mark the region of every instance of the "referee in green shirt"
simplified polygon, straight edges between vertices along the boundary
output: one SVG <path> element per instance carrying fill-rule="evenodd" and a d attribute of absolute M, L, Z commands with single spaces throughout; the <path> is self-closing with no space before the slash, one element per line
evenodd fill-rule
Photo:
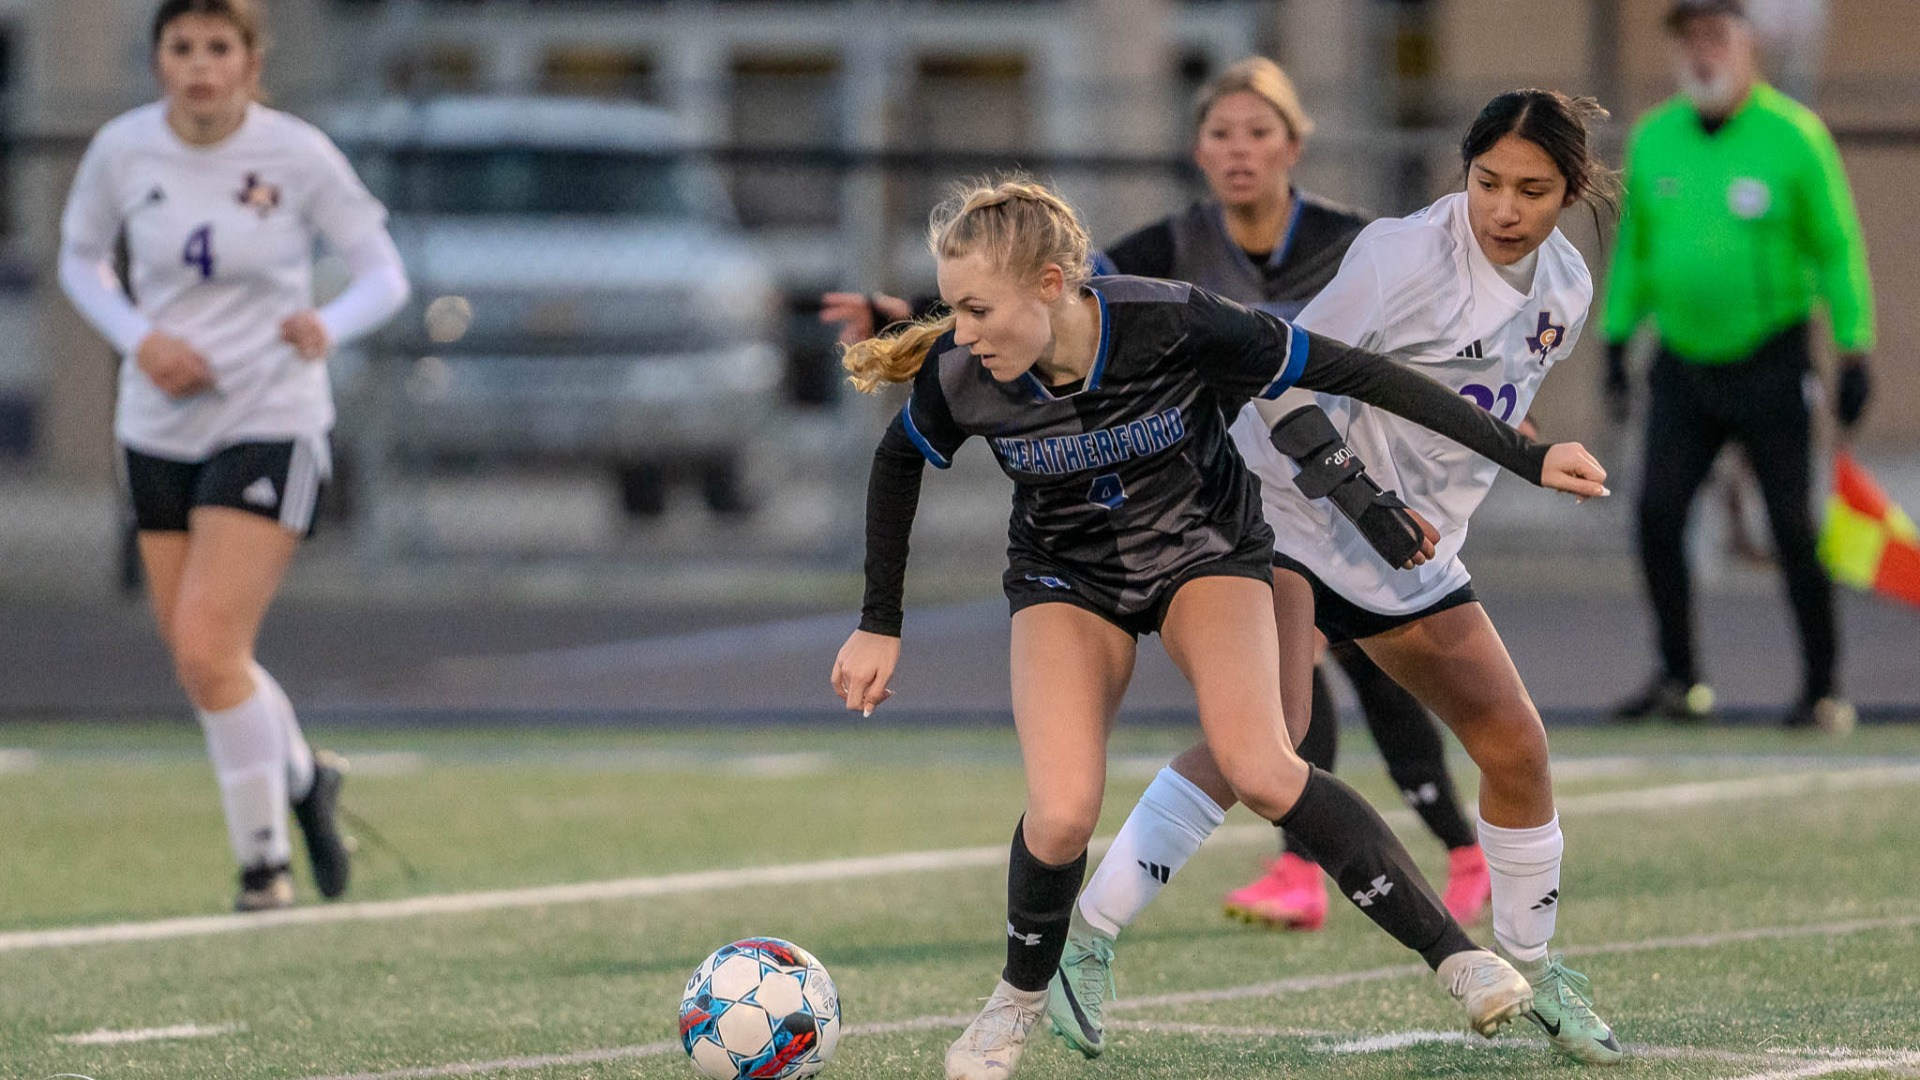
<path fill-rule="evenodd" d="M 1652 367 L 1638 533 L 1643 572 L 1657 622 L 1661 668 L 1645 691 L 1620 706 L 1618 718 L 1698 719 L 1710 714 L 1713 699 L 1696 666 L 1690 581 L 1682 543 L 1690 504 L 1725 441 L 1743 447 L 1759 482 L 1803 648 L 1802 693 L 1783 722 L 1837 732 L 1851 730 L 1854 714 L 1836 685 L 1837 644 L 1831 585 L 1816 557 L 1810 486 L 1810 403 L 1820 397 L 1812 366 L 1809 318 L 1816 305 L 1825 305 L 1842 358 L 1835 402 L 1839 423 L 1851 428 L 1871 394 L 1866 357 L 1873 344 L 1873 309 L 1864 245 L 1850 189 L 1832 136 L 1813 113 L 1757 78 L 1754 40 L 1739 0 L 1679 0 L 1666 17 L 1680 60 L 1681 93 L 1642 117 L 1629 139 L 1625 172 L 1626 199 L 1604 314 L 1610 406 L 1617 417 L 1627 411 L 1626 342 L 1650 319 L 1660 344 Z"/>

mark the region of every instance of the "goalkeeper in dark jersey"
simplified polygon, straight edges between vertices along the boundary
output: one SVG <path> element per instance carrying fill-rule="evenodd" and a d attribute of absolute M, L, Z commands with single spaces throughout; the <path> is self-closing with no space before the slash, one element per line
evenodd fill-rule
<path fill-rule="evenodd" d="M 1604 469 L 1577 444 L 1536 445 L 1428 377 L 1184 284 L 1125 277 L 1087 279 L 1088 239 L 1073 209 L 1039 184 L 1010 182 L 966 191 L 936 212 L 929 235 L 948 316 L 852 346 L 845 362 L 861 390 L 911 380 L 912 393 L 875 454 L 867 511 L 867 592 L 860 625 L 835 659 L 831 684 L 849 708 L 869 712 L 884 701 L 900 654 L 901 605 L 907 548 L 925 462 L 944 468 L 971 435 L 985 436 L 1015 487 L 1005 586 L 1012 612 L 1013 710 L 1028 774 L 1028 807 L 1012 838 L 1008 902 L 1008 961 L 993 995 L 945 1057 L 949 1078 L 1003 1080 L 1016 1068 L 1061 955 L 1105 784 L 1106 740 L 1133 667 L 1137 636 L 1155 631 L 1194 688 L 1204 738 L 1237 798 L 1263 817 L 1299 834 L 1366 915 L 1428 962 L 1484 1035 L 1516 1016 L 1534 997 L 1526 979 L 1462 932 L 1379 815 L 1348 787 L 1294 755 L 1283 715 L 1271 583 L 1272 533 L 1262 517 L 1257 486 L 1225 434 L 1222 402 L 1270 402 L 1292 385 L 1353 397 L 1433 428 L 1534 483 L 1583 496 L 1604 495 Z M 1295 455 L 1393 565 L 1417 565 L 1433 554 L 1433 530 L 1371 481 L 1348 448 L 1301 436 L 1289 416 L 1272 416 L 1276 446 Z"/>

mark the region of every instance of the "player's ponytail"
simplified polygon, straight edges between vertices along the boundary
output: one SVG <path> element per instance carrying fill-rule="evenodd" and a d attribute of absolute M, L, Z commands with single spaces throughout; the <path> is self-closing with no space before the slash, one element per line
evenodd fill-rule
<path fill-rule="evenodd" d="M 994 266 L 1024 282 L 1036 282 L 1048 265 L 1060 267 L 1066 290 L 1075 291 L 1089 278 L 1090 239 L 1075 210 L 1060 196 L 1042 184 L 1024 177 L 964 185 L 931 213 L 927 242 L 936 259 L 946 260 L 982 253 Z M 954 326 L 951 313 L 940 317 L 916 320 L 897 330 L 848 346 L 842 361 L 853 387 L 871 394 L 886 384 L 910 381 L 919 370 L 934 342 Z"/>
<path fill-rule="evenodd" d="M 1509 91 L 1496 96 L 1486 105 L 1470 127 L 1460 146 L 1463 168 L 1470 171 L 1474 160 L 1491 149 L 1502 137 L 1511 134 L 1535 144 L 1552 159 L 1568 185 L 1568 193 L 1596 208 L 1602 204 L 1617 214 L 1620 188 L 1617 174 L 1603 162 L 1593 148 L 1591 129 L 1610 115 L 1594 97 L 1572 98 L 1558 91 L 1530 88 Z"/>
<path fill-rule="evenodd" d="M 884 385 L 911 381 L 921 367 L 934 342 L 953 327 L 954 317 L 948 313 L 936 318 L 925 318 L 906 323 L 903 329 L 880 333 L 873 337 L 847 346 L 842 358 L 842 365 L 849 374 L 849 382 L 862 393 L 877 393 Z"/>

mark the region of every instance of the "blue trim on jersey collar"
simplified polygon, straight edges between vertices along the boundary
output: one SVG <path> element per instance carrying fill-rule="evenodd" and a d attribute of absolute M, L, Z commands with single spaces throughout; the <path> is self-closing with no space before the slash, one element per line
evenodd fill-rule
<path fill-rule="evenodd" d="M 911 399 L 903 405 L 901 414 L 905 430 L 910 440 L 928 461 L 938 468 L 944 469 L 950 467 L 951 461 L 937 451 L 918 429 L 913 419 L 911 411 Z"/>
<path fill-rule="evenodd" d="M 1020 379 L 1022 385 L 1024 385 L 1036 403 L 1047 403 L 1057 400 L 1037 378 L 1030 370 L 1023 373 Z"/>
<path fill-rule="evenodd" d="M 1100 388 L 1112 348 L 1112 318 L 1107 300 L 1097 288 L 1088 285 L 1088 291 L 1095 297 L 1100 315 L 1100 335 L 1093 364 L 1081 387 L 1071 393 L 1057 395 L 1029 370 L 1022 373 L 1021 380 L 1037 401 L 1042 403 L 1066 400 L 1086 391 Z"/>
<path fill-rule="evenodd" d="M 1086 389 L 1097 389 L 1101 384 L 1105 369 L 1111 352 L 1112 342 L 1110 309 L 1104 295 L 1097 289 L 1089 287 L 1097 301 L 1100 317 L 1100 338 L 1097 346 L 1095 359 L 1087 380 Z"/>
<path fill-rule="evenodd" d="M 1279 373 L 1257 396 L 1265 400 L 1274 400 L 1297 383 L 1307 363 L 1309 348 L 1307 333 L 1295 324 L 1288 323 L 1288 341 L 1286 358 Z"/>
<path fill-rule="evenodd" d="M 1289 192 L 1291 207 L 1289 218 L 1280 243 L 1270 255 L 1266 263 L 1267 267 L 1278 267 L 1283 264 L 1291 249 L 1302 215 L 1304 204 L 1298 191 L 1290 185 Z"/>

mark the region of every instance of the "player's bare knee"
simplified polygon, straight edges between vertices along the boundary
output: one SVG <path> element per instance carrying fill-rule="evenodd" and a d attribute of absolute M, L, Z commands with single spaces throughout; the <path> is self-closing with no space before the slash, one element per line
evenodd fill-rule
<path fill-rule="evenodd" d="M 251 677 L 245 658 L 193 634 L 177 634 L 173 643 L 173 655 L 176 677 L 189 698 L 200 708 L 223 708 L 243 700 L 251 693 Z"/>
<path fill-rule="evenodd" d="M 1280 762 L 1251 762 L 1225 767 L 1224 772 L 1236 798 L 1256 814 L 1269 821 L 1276 820 L 1288 813 L 1297 800 L 1305 782 L 1304 765 L 1293 759 L 1300 775 L 1295 775 Z"/>
<path fill-rule="evenodd" d="M 1087 849 L 1097 824 L 1098 808 L 1097 804 L 1089 811 L 1071 806 L 1029 807 L 1022 830 L 1027 848 L 1038 860 L 1053 865 L 1063 865 L 1072 861 Z"/>
<path fill-rule="evenodd" d="M 1502 776 L 1511 782 L 1546 782 L 1549 776 L 1548 757 L 1548 739 L 1538 717 L 1527 708 L 1526 711 L 1492 711 L 1471 729 L 1474 738 L 1463 740 L 1482 776 Z"/>

